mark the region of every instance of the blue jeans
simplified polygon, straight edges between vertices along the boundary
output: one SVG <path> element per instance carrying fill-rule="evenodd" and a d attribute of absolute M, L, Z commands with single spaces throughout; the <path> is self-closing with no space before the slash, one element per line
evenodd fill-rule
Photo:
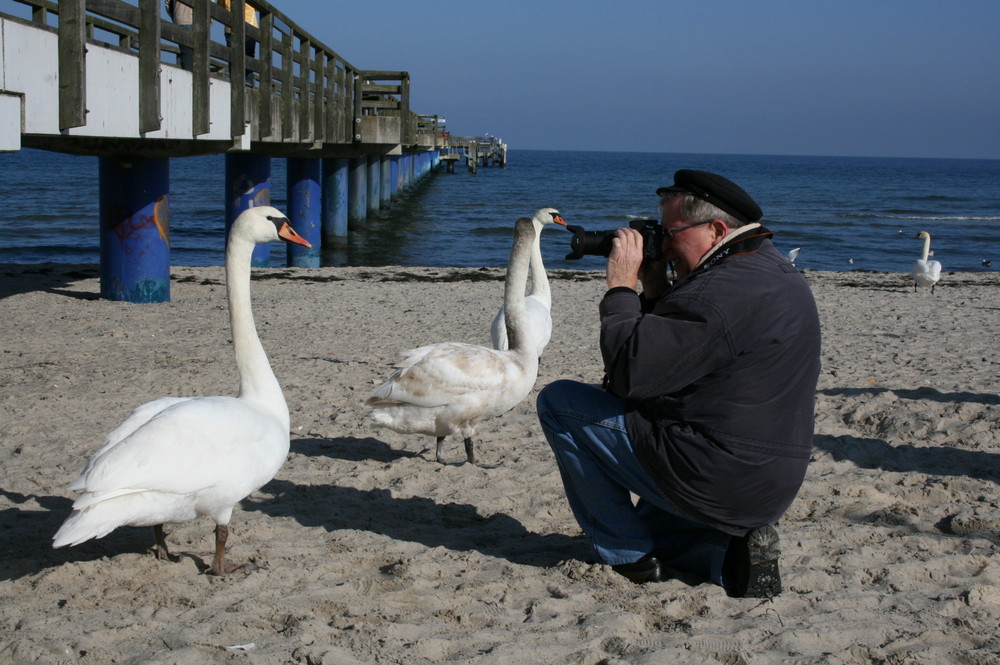
<path fill-rule="evenodd" d="M 659 490 L 634 451 L 626 429 L 623 400 L 594 386 L 561 379 L 543 388 L 537 399 L 538 416 L 545 435 L 554 453 L 572 512 L 583 531 L 589 536 L 597 561 L 611 565 L 631 563 L 652 552 L 656 553 L 662 564 L 670 568 L 698 574 L 722 585 L 722 568 L 730 536 L 698 521 L 676 505 Z M 632 493 L 639 498 L 633 504 Z"/>

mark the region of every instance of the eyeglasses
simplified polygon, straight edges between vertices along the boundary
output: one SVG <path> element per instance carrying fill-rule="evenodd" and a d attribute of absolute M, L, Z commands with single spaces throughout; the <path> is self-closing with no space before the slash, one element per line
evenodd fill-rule
<path fill-rule="evenodd" d="M 672 240 L 679 232 L 696 227 L 711 223 L 716 220 L 710 219 L 688 225 L 671 229 L 664 226 L 663 228 L 666 238 Z"/>

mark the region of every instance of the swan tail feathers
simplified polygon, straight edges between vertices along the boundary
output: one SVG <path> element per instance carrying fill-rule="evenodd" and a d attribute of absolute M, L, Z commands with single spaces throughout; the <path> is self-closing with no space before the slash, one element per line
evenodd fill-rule
<path fill-rule="evenodd" d="M 61 526 L 53 538 L 53 548 L 60 548 L 66 546 L 76 546 L 88 540 L 103 537 L 122 524 L 120 520 L 111 518 L 112 516 L 102 515 L 100 511 L 85 510 L 81 511 L 74 511 Z"/>

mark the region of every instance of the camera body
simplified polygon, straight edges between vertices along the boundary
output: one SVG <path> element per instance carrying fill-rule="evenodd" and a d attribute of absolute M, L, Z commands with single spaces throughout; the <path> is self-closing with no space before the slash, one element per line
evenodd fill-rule
<path fill-rule="evenodd" d="M 566 258 L 575 260 L 587 255 L 601 256 L 608 257 L 612 249 L 612 241 L 615 236 L 615 230 L 597 231 L 587 231 L 581 226 L 568 225 L 567 229 L 572 232 L 571 245 L 571 253 L 567 254 Z M 639 231 L 643 239 L 643 260 L 657 260 L 662 258 L 662 244 L 665 234 L 663 227 L 657 219 L 639 219 L 630 221 L 629 226 L 634 229 Z"/>

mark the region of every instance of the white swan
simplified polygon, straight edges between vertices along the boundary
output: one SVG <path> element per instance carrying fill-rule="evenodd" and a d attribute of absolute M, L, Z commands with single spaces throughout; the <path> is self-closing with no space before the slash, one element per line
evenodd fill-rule
<path fill-rule="evenodd" d="M 547 207 L 539 210 L 532 219 L 537 229 L 536 237 L 533 243 L 529 266 L 531 283 L 530 291 L 525 300 L 527 326 L 535 341 L 539 358 L 550 340 L 552 328 L 551 311 L 551 294 L 540 249 L 541 231 L 545 225 L 552 223 L 567 225 L 556 209 Z M 493 348 L 503 350 L 508 348 L 507 332 L 503 306 L 501 306 L 491 324 L 491 336 Z"/>
<path fill-rule="evenodd" d="M 921 258 L 915 261 L 911 270 L 911 274 L 914 280 L 914 291 L 916 291 L 918 286 L 926 287 L 930 285 L 933 294 L 935 284 L 939 281 L 942 265 L 936 260 L 929 260 L 931 236 L 927 231 L 922 231 L 913 238 L 924 240 L 923 248 Z"/>
<path fill-rule="evenodd" d="M 232 511 L 238 502 L 273 478 L 284 462 L 289 449 L 289 411 L 255 329 L 250 300 L 250 259 L 255 244 L 280 239 L 310 247 L 292 228 L 283 214 L 271 206 L 246 209 L 234 222 L 228 239 L 225 270 L 232 336 L 240 382 L 239 397 L 166 397 L 144 404 L 106 438 L 105 444 L 90 460 L 82 474 L 68 488 L 82 493 L 73 504 L 73 511 L 54 536 L 53 547 L 73 545 L 104 536 L 119 526 L 154 526 L 157 558 L 173 559 L 166 546 L 163 524 L 190 521 L 203 514 L 215 520 L 215 555 L 208 573 L 223 574 L 239 568 L 225 566 L 225 548 Z"/>
<path fill-rule="evenodd" d="M 530 250 L 539 230 L 530 218 L 517 219 L 514 231 L 514 240 L 505 282 L 504 297 L 507 330 L 512 347 L 506 351 L 469 344 L 450 342 L 429 345 L 403 352 L 401 361 L 387 381 L 377 388 L 366 403 L 371 409 L 369 416 L 374 425 L 402 433 L 419 433 L 437 437 L 436 460 L 443 463 L 442 444 L 445 437 L 455 432 L 463 434 L 468 463 L 475 463 L 473 437 L 478 423 L 509 411 L 529 394 L 537 378 L 538 358 L 534 341 L 526 328 L 525 298 Z"/>

